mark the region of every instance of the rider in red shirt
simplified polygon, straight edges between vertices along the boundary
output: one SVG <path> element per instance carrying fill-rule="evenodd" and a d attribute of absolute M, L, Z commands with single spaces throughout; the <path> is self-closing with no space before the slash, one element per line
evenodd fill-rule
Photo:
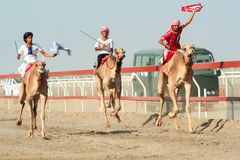
<path fill-rule="evenodd" d="M 170 25 L 166 34 L 163 35 L 159 41 L 160 44 L 165 47 L 165 49 L 160 60 L 160 65 L 163 65 L 164 63 L 169 61 L 175 52 L 176 51 L 181 48 L 181 46 L 179 42 L 180 40 L 181 34 L 184 28 L 189 24 L 190 24 L 196 12 L 200 11 L 200 9 L 196 9 L 189 18 L 186 22 L 185 24 L 181 25 L 179 20 L 173 20 Z"/>

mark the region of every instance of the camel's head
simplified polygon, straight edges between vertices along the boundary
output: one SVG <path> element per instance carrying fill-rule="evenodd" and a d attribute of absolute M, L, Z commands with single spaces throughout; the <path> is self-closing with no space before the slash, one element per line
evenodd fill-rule
<path fill-rule="evenodd" d="M 35 64 L 38 71 L 38 73 L 42 74 L 46 72 L 45 65 L 46 67 L 46 65 L 45 61 L 37 61 L 37 63 Z"/>
<path fill-rule="evenodd" d="M 125 52 L 123 48 L 115 48 L 116 59 L 117 58 L 119 60 L 123 60 L 125 57 Z"/>
<path fill-rule="evenodd" d="M 195 48 L 193 44 L 185 44 L 182 46 L 182 50 L 187 53 L 188 56 L 191 56 L 195 50 Z"/>

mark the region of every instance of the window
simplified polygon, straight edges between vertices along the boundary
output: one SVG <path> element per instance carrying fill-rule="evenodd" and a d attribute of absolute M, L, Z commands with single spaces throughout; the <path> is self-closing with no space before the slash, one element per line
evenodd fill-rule
<path fill-rule="evenodd" d="M 137 55 L 136 58 L 136 60 L 135 64 L 136 62 L 135 66 L 141 66 L 141 62 L 142 56 L 141 55 Z"/>

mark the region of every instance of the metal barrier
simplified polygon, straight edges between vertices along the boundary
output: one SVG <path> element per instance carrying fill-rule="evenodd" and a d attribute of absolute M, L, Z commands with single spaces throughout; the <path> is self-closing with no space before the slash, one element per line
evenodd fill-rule
<path fill-rule="evenodd" d="M 57 96 L 53 96 L 53 90 L 49 92 L 50 97 L 48 98 L 51 100 L 66 100 L 70 99 L 91 100 L 99 100 L 99 98 L 94 90 L 95 81 L 92 75 L 93 70 L 73 70 L 75 71 L 52 72 L 49 73 L 50 78 L 49 81 L 49 88 L 51 88 L 57 84 L 58 86 L 57 92 Z M 240 61 L 225 61 L 223 62 L 200 63 L 196 63 L 193 65 L 193 69 L 205 69 L 216 68 L 222 70 L 222 74 L 219 78 L 220 80 L 224 79 L 225 92 L 225 96 L 213 97 L 191 97 L 191 102 L 210 102 L 215 101 L 213 102 L 219 101 L 230 102 L 235 101 L 240 102 L 240 95 L 236 96 L 232 93 L 229 97 L 229 84 L 231 84 L 235 81 L 231 78 L 239 78 L 239 71 L 226 71 L 223 69 L 230 68 L 240 68 Z M 158 66 L 146 66 L 144 67 L 126 67 L 122 68 L 122 73 L 133 73 L 128 76 L 124 76 L 123 81 L 130 84 L 132 80 L 135 75 L 134 73 L 139 72 L 153 72 L 159 70 Z M 125 95 L 122 96 L 121 100 L 134 101 L 159 101 L 159 97 L 134 97 L 133 89 L 130 89 L 130 91 L 124 91 Z M 3 79 L 12 78 L 19 78 L 19 74 L 7 74 L 3 75 L 0 75 L 1 82 L 3 82 Z M 83 89 L 86 81 L 92 84 L 90 88 L 91 88 L 91 94 L 84 94 L 87 92 Z M 66 90 L 67 86 L 71 82 L 72 92 L 71 90 L 73 96 L 69 96 L 71 92 Z M 0 96 L 0 98 L 9 99 L 16 99 L 16 96 Z M 79 90 L 80 92 L 79 96 L 77 96 L 76 90 Z M 183 101 L 185 98 L 179 98 L 179 101 Z M 200 114 L 201 111 L 199 106 L 199 117 L 201 117 Z M 63 96 L 60 96 L 61 89 L 63 93 Z M 146 104 L 144 113 L 147 113 Z M 141 84 L 143 88 L 145 88 L 144 84 Z M 84 78 L 78 76 L 86 76 Z M 70 79 L 65 77 L 73 77 Z M 168 102 L 171 99 L 167 98 Z M 231 83 L 230 82 L 229 78 L 231 79 Z M 141 80 L 138 81 L 141 83 Z"/>

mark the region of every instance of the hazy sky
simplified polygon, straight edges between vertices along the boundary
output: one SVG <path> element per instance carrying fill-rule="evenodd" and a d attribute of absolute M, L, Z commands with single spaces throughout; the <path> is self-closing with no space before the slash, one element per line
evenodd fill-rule
<path fill-rule="evenodd" d="M 91 69 L 97 55 L 94 49 L 95 42 L 81 33 L 80 30 L 84 31 L 96 38 L 100 38 L 99 29 L 103 24 L 110 28 L 110 36 L 114 41 L 114 47 L 120 47 L 126 50 L 126 58 L 124 61 L 124 66 L 132 66 L 133 58 L 133 54 L 141 49 L 152 48 L 163 48 L 156 42 L 166 31 L 170 22 L 174 19 L 179 19 L 183 24 L 188 18 L 191 13 L 180 12 L 181 5 L 196 3 L 201 3 L 205 5 L 200 13 L 197 13 L 192 23 L 183 31 L 181 39 L 181 44 L 192 42 L 198 47 L 202 47 L 211 51 L 214 55 L 216 61 L 235 60 L 240 60 L 240 22 L 239 18 L 240 14 L 240 0 L 203 0 L 199 1 L 175 0 L 170 0 L 166 1 L 160 0 L 101 0 L 102 1 L 93 0 L 1 0 L 0 5 L 0 39 L 1 45 L 0 74 L 13 73 L 17 73 L 17 68 L 23 62 L 16 60 L 16 50 L 14 45 L 14 41 L 18 43 L 18 47 L 24 43 L 22 39 L 24 32 L 29 31 L 34 32 L 34 42 L 39 44 L 43 48 L 50 48 L 52 45 L 52 41 L 56 41 L 63 45 L 72 49 L 72 56 L 68 57 L 63 54 L 55 58 L 46 58 L 47 65 L 50 71 L 76 70 L 83 69 Z"/>

